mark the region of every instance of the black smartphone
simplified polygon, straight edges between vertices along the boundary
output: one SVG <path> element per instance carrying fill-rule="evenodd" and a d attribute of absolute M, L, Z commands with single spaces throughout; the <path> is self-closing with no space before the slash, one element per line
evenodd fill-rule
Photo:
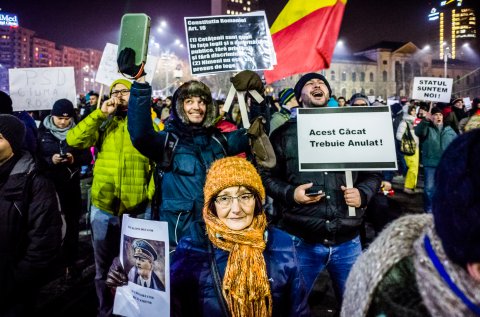
<path fill-rule="evenodd" d="M 315 196 L 320 195 L 324 193 L 323 190 L 323 186 L 321 186 L 315 185 L 305 190 L 305 195 L 308 196 Z"/>
<path fill-rule="evenodd" d="M 129 47 L 135 51 L 135 64 L 139 66 L 142 62 L 146 62 L 148 48 L 150 28 L 150 17 L 142 13 L 130 13 L 123 15 L 121 22 L 120 38 L 119 41 L 117 57 L 124 48 Z"/>

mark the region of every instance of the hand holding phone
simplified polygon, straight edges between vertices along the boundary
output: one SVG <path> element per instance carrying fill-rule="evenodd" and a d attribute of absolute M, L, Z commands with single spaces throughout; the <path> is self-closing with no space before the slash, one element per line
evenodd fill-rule
<path fill-rule="evenodd" d="M 308 196 L 317 196 L 323 194 L 323 187 L 321 186 L 315 186 L 315 185 L 305 190 L 305 195 Z"/>

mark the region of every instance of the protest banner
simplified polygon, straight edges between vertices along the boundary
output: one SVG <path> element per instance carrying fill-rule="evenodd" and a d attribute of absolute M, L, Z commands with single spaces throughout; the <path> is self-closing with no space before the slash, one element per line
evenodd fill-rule
<path fill-rule="evenodd" d="M 352 107 L 330 108 L 298 108 L 298 146 L 300 171 L 341 171 L 364 170 L 397 170 L 395 147 L 390 108 L 385 106 L 377 107 Z"/>
<path fill-rule="evenodd" d="M 247 70 L 260 70 L 271 69 L 276 62 L 276 59 L 266 17 L 264 12 L 255 12 L 251 14 L 233 16 L 229 15 L 223 16 L 185 17 L 185 25 L 191 71 L 193 75 L 197 75 L 229 71 Z"/>
<path fill-rule="evenodd" d="M 438 102 L 450 102 L 452 89 L 453 79 L 451 78 L 424 77 L 423 77 L 414 77 L 412 99 L 416 99 L 420 100 Z"/>
<path fill-rule="evenodd" d="M 118 72 L 117 57 L 118 45 L 107 43 L 103 52 L 101 60 L 96 75 L 95 81 L 105 85 L 110 86 L 112 82 L 118 79 L 128 79 Z M 150 55 L 148 55 L 146 65 L 145 64 L 146 80 L 147 82 L 152 83 L 153 78 L 158 60 L 158 57 Z M 131 82 L 134 80 L 130 80 Z"/>
<path fill-rule="evenodd" d="M 76 106 L 76 93 L 74 71 L 74 67 L 46 67 L 42 68 L 15 68 L 9 69 L 9 79 L 10 95 L 12 99 L 14 111 L 18 111 L 51 110 L 56 100 L 64 98 L 69 100 Z"/>
<path fill-rule="evenodd" d="M 472 102 L 470 98 L 471 97 L 466 97 L 462 99 L 465 106 L 466 111 L 467 110 L 470 110 L 472 107 Z"/>
<path fill-rule="evenodd" d="M 127 215 L 123 215 L 120 251 L 120 260 L 125 271 L 128 276 L 128 284 L 116 289 L 113 311 L 114 314 L 123 316 L 136 317 L 170 316 L 170 272 L 169 253 L 168 226 L 166 222 L 154 221 L 132 218 Z"/>

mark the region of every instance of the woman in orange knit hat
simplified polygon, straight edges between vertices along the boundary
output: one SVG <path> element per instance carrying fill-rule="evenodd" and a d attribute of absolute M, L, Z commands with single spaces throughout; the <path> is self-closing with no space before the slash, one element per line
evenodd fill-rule
<path fill-rule="evenodd" d="M 306 290 L 297 263 L 296 253 L 290 237 L 282 231 L 267 227 L 267 220 L 262 208 L 262 202 L 265 198 L 265 191 L 261 179 L 254 166 L 244 158 L 230 157 L 215 161 L 208 172 L 204 189 L 205 201 L 203 211 L 203 222 L 193 226 L 192 235 L 181 240 L 172 258 L 171 273 L 171 310 L 173 316 L 230 316 L 234 317 L 247 316 L 309 316 Z"/>
<path fill-rule="evenodd" d="M 267 227 L 267 221 L 262 206 L 265 196 L 265 191 L 261 179 L 254 166 L 244 158 L 236 157 L 229 157 L 215 161 L 209 169 L 204 188 L 203 220 L 190 225 L 191 234 L 181 239 L 172 257 L 170 270 L 171 308 L 171 316 L 182 317 L 194 316 L 199 317 L 215 316 L 224 317 L 302 317 L 310 316 L 307 300 L 307 292 L 298 264 L 295 250 L 290 236 L 279 229 Z M 126 284 L 128 280 L 117 258 L 111 266 L 107 284 L 112 287 Z"/>

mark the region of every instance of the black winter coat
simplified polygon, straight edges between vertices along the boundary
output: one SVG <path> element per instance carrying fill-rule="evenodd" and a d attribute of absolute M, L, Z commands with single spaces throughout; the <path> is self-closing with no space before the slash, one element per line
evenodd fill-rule
<path fill-rule="evenodd" d="M 262 179 L 268 195 L 273 198 L 275 211 L 280 217 L 279 226 L 286 231 L 311 243 L 321 243 L 327 245 L 336 245 L 350 240 L 359 234 L 359 229 L 365 213 L 365 208 L 368 202 L 378 191 L 381 181 L 381 174 L 370 172 L 352 172 L 354 187 L 359 189 L 362 200 L 361 208 L 357 208 L 355 216 L 348 216 L 348 207 L 345 202 L 344 195 L 341 186 L 346 186 L 345 172 L 299 172 L 297 126 L 296 119 L 291 119 L 273 132 L 270 139 L 276 155 L 277 165 L 271 170 L 260 168 Z M 304 205 L 297 204 L 294 199 L 294 191 L 297 186 L 311 182 L 322 187 L 326 195 L 319 203 Z"/>
<path fill-rule="evenodd" d="M 28 301 L 49 276 L 50 268 L 54 264 L 61 245 L 62 235 L 62 222 L 53 182 L 35 172 L 36 167 L 32 157 L 28 152 L 24 152 L 18 161 L 10 171 L 8 179 L 0 188 L 0 306 L 0 316 L 22 316 L 21 311 L 29 308 L 28 305 L 33 305 Z M 26 189 L 27 179 L 31 179 L 30 184 Z M 23 204 L 27 198 L 27 205 Z"/>

